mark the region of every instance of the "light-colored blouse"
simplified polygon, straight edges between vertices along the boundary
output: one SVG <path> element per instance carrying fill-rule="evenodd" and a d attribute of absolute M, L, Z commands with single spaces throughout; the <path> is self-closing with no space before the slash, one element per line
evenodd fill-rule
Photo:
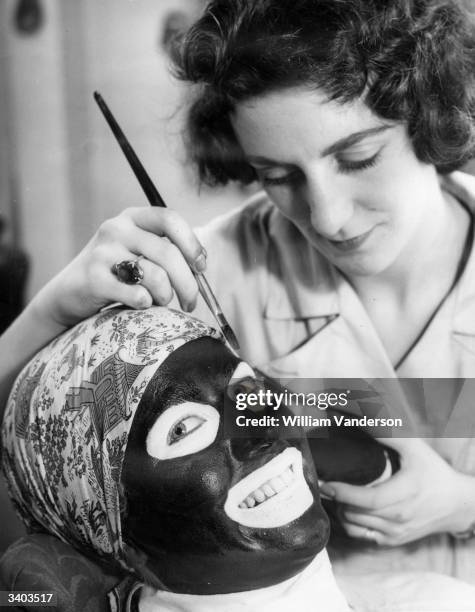
<path fill-rule="evenodd" d="M 207 276 L 241 345 L 241 356 L 270 375 L 287 382 L 297 379 L 394 379 L 426 379 L 402 388 L 401 399 L 407 419 L 416 424 L 429 443 L 459 471 L 475 475 L 475 409 L 470 379 L 475 377 L 475 251 L 472 247 L 460 277 L 411 351 L 395 370 L 371 321 L 356 293 L 346 279 L 313 248 L 290 222 L 282 216 L 265 194 L 259 193 L 242 209 L 219 218 L 196 232 L 208 252 Z M 398 548 L 382 549 L 355 542 L 351 550 L 333 551 L 332 558 L 336 571 L 369 573 L 375 570 L 435 571 L 458 577 L 475 584 L 475 540 L 457 541 L 447 534 L 439 534 Z M 475 178 L 458 172 L 441 179 L 442 187 L 453 195 L 475 214 Z M 212 323 L 205 305 L 200 304 L 195 315 Z M 444 494 L 443 482 L 439 493 Z"/>

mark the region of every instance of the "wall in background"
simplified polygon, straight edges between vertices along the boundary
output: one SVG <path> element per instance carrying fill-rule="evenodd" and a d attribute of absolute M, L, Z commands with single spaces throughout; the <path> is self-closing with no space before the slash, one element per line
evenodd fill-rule
<path fill-rule="evenodd" d="M 70 196 L 67 173 L 67 160 L 66 121 L 64 101 L 60 41 L 59 35 L 61 27 L 57 1 L 44 2 L 47 13 L 47 24 L 35 37 L 20 36 L 14 31 L 13 22 L 15 2 L 8 0 L 2 4 L 1 34 L 4 39 L 5 67 L 4 73 L 8 115 L 7 119 L 10 137 L 8 155 L 10 168 L 15 184 L 14 205 L 19 224 L 17 229 L 21 242 L 33 258 L 33 284 L 35 288 L 44 282 L 47 273 L 69 259 L 71 251 L 71 228 L 68 222 Z"/>
<path fill-rule="evenodd" d="M 13 28 L 13 17 L 19 0 L 1 0 L 0 5 L 0 212 L 11 219 L 15 236 L 31 256 L 32 264 L 29 294 L 33 293 L 72 258 L 102 221 L 129 206 L 144 204 L 144 197 L 92 99 L 94 89 L 101 91 L 169 204 L 178 210 L 193 224 L 199 224 L 241 202 L 244 193 L 232 189 L 212 191 L 205 188 L 200 192 L 187 165 L 181 139 L 182 113 L 177 111 L 184 99 L 184 88 L 171 78 L 166 57 L 159 44 L 164 20 L 169 11 L 180 10 L 190 15 L 197 14 L 205 0 L 38 0 L 43 9 L 44 21 L 41 31 L 29 36 L 20 34 Z M 470 7 L 475 7 L 475 0 L 463 0 Z"/>
<path fill-rule="evenodd" d="M 33 294 L 83 246 L 100 222 L 129 206 L 147 203 L 92 97 L 95 88 L 101 91 L 166 200 L 194 224 L 199 224 L 241 202 L 245 195 L 237 190 L 199 191 L 190 168 L 186 166 L 180 133 L 182 116 L 175 110 L 182 102 L 183 88 L 171 78 L 166 57 L 159 47 L 163 21 L 169 11 L 179 9 L 191 14 L 199 10 L 200 0 L 40 0 L 44 17 L 43 27 L 33 35 L 19 34 L 14 27 L 14 15 L 18 0 L 0 0 L 0 211 L 9 221 L 14 239 L 30 254 L 32 266 L 29 293 Z M 8 500 L 4 484 L 0 478 L 0 552 L 23 533 L 23 528 L 16 518 Z"/>
<path fill-rule="evenodd" d="M 5 0 L 0 5 L 0 34 L 2 39 L 0 80 L 5 99 L 0 101 L 3 164 L 0 170 L 2 209 L 10 209 L 13 199 L 18 223 L 16 235 L 33 260 L 29 291 L 31 295 L 72 258 L 102 221 L 129 206 L 145 204 L 144 197 L 92 98 L 95 88 L 101 91 L 169 205 L 177 209 L 194 224 L 202 223 L 242 201 L 243 193 L 232 189 L 220 191 L 199 190 L 186 163 L 181 137 L 182 114 L 176 110 L 183 102 L 183 87 L 171 78 L 166 57 L 159 44 L 164 19 L 169 11 L 179 9 L 190 14 L 198 12 L 200 0 L 76 0 L 39 0 L 44 12 L 44 24 L 38 33 L 21 35 L 12 26 L 17 0 Z M 14 177 L 15 195 L 11 190 L 3 175 Z M 3 140 L 3 132 L 7 126 L 10 138 Z"/>

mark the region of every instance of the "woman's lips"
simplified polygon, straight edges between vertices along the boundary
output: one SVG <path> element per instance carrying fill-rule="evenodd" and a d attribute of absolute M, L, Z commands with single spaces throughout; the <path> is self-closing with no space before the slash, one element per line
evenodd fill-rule
<path fill-rule="evenodd" d="M 280 527 L 293 521 L 300 517 L 314 502 L 313 496 L 304 476 L 303 469 L 302 454 L 296 447 L 290 447 L 256 470 L 252 472 L 236 484 L 230 489 L 224 506 L 224 510 L 228 517 L 244 526 L 259 528 L 273 528 Z"/>
<path fill-rule="evenodd" d="M 368 239 L 373 232 L 375 228 L 373 227 L 368 231 L 362 234 L 360 234 L 352 238 L 344 240 L 334 240 L 326 239 L 329 244 L 334 248 L 342 252 L 347 252 L 355 250 L 362 246 Z"/>

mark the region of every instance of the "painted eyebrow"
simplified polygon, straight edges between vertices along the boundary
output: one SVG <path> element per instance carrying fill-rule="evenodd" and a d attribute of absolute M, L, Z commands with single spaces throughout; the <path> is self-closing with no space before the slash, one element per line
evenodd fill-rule
<path fill-rule="evenodd" d="M 321 155 L 323 157 L 339 152 L 360 142 L 367 137 L 381 133 L 393 127 L 392 125 L 383 125 L 375 127 L 353 133 L 335 142 L 324 149 Z M 293 164 L 284 163 L 262 156 L 250 156 L 247 158 L 249 163 L 268 165 L 290 166 Z"/>

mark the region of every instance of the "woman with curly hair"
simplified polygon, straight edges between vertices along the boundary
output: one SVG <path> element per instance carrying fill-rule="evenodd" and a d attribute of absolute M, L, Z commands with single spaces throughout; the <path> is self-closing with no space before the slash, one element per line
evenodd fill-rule
<path fill-rule="evenodd" d="M 456 0 L 214 0 L 185 36 L 175 56 L 178 76 L 194 85 L 187 126 L 189 148 L 202 180 L 214 184 L 259 182 L 263 189 L 242 209 L 217 220 L 195 234 L 173 210 L 134 208 L 105 223 L 81 254 L 41 292 L 1 340 L 11 356 L 2 368 L 4 385 L 23 360 L 56 333 L 114 300 L 136 308 L 169 303 L 175 292 L 184 310 L 194 310 L 198 291 L 191 269 L 205 271 L 240 341 L 243 357 L 272 375 L 290 378 L 469 378 L 475 376 L 475 257 L 473 245 L 474 181 L 456 170 L 475 154 L 475 28 Z M 473 583 L 475 515 L 475 445 L 466 435 L 472 425 L 456 420 L 455 390 L 447 401 L 441 392 L 430 405 L 415 404 L 408 395 L 409 415 L 428 439 L 390 440 L 401 456 L 401 470 L 387 482 L 371 489 L 327 482 L 324 492 L 339 504 L 343 527 L 354 540 L 333 553 L 337 570 L 368 573 L 375 568 L 439 571 Z M 115 262 L 139 257 L 144 276 L 139 285 L 126 285 L 110 272 Z M 453 415 L 457 425 L 449 438 L 438 438 L 432 422 L 448 426 Z"/>

